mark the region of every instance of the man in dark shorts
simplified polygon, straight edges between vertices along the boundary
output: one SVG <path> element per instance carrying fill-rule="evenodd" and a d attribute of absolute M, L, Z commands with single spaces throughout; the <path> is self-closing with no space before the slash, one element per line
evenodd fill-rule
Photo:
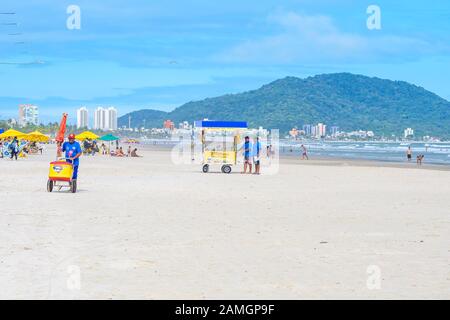
<path fill-rule="evenodd" d="M 247 167 L 249 167 L 249 172 L 251 175 L 252 171 L 252 163 L 250 157 L 251 159 L 251 144 L 250 139 L 247 135 L 245 138 L 244 147 L 244 169 L 243 174 L 247 173 Z"/>
<path fill-rule="evenodd" d="M 409 146 L 407 152 L 406 151 L 407 157 L 408 162 L 410 162 L 412 158 L 412 153 L 411 146 Z"/>
<path fill-rule="evenodd" d="M 79 143 L 75 141 L 75 134 L 71 134 L 67 137 L 69 141 L 64 143 L 62 147 L 63 152 L 65 152 L 65 157 L 67 162 L 72 164 L 74 169 L 73 174 L 72 180 L 77 180 L 78 176 L 78 170 L 80 161 L 79 159 L 82 154 L 82 150 L 80 145 Z"/>

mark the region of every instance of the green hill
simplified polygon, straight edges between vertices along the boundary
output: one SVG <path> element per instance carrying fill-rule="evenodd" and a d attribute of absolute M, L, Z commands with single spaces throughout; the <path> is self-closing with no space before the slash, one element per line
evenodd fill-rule
<path fill-rule="evenodd" d="M 161 127 L 164 119 L 170 119 L 176 123 L 186 120 L 190 122 L 204 118 L 222 120 L 247 120 L 251 127 L 279 128 L 283 132 L 302 125 L 323 122 L 330 126 L 338 126 L 344 131 L 359 130 L 373 130 L 376 134 L 401 135 L 404 129 L 408 127 L 414 128 L 418 136 L 427 135 L 450 137 L 450 102 L 420 87 L 405 82 L 380 79 L 346 73 L 320 75 L 304 79 L 289 77 L 275 81 L 256 90 L 186 103 L 169 113 L 151 110 L 142 110 L 131 114 L 132 119 L 142 122 L 145 118 L 147 126 Z M 128 114 L 120 119 L 120 125 L 128 125 Z"/>

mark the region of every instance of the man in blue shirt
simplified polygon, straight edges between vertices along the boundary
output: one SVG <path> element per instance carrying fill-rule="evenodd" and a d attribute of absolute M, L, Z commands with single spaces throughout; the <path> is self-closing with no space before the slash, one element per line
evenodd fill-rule
<path fill-rule="evenodd" d="M 245 137 L 244 148 L 244 169 L 243 174 L 247 173 L 247 167 L 249 167 L 249 172 L 251 175 L 252 171 L 252 163 L 250 158 L 251 156 L 251 152 L 252 146 L 250 140 L 251 139 L 247 136 Z"/>
<path fill-rule="evenodd" d="M 253 149 L 254 149 L 253 161 L 255 165 L 255 174 L 259 175 L 260 173 L 260 158 L 261 146 L 261 142 L 259 141 L 259 137 L 257 137 L 256 140 L 256 142 Z"/>
<path fill-rule="evenodd" d="M 77 180 L 78 174 L 79 161 L 79 157 L 82 155 L 82 151 L 81 147 L 79 143 L 75 141 L 75 136 L 74 134 L 70 134 L 68 138 L 69 141 L 64 143 L 62 147 L 62 151 L 65 152 L 65 157 L 67 162 L 72 163 L 73 165 L 74 170 L 72 180 Z"/>

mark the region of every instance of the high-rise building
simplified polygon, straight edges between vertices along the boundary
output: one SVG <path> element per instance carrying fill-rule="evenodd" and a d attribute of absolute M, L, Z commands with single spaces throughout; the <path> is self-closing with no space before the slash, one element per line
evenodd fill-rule
<path fill-rule="evenodd" d="M 94 112 L 94 127 L 93 125 L 94 130 L 104 130 L 106 123 L 106 111 L 104 108 L 100 107 L 98 107 Z"/>
<path fill-rule="evenodd" d="M 305 133 L 306 136 L 311 136 L 311 127 L 313 127 L 309 124 L 303 125 L 303 128 L 302 128 Z"/>
<path fill-rule="evenodd" d="M 85 128 L 89 128 L 89 114 L 87 108 L 83 107 L 81 107 L 81 108 L 77 110 L 77 127 L 78 129 Z"/>
<path fill-rule="evenodd" d="M 19 117 L 18 122 L 20 126 L 33 125 L 39 125 L 39 110 L 37 106 L 29 104 L 23 104 L 19 105 Z"/>
<path fill-rule="evenodd" d="M 335 137 L 335 135 L 336 137 L 339 131 L 339 127 L 337 126 L 332 126 L 331 129 L 331 133 L 330 131 L 331 136 Z"/>
<path fill-rule="evenodd" d="M 315 135 L 318 138 L 322 138 L 326 136 L 326 125 L 322 123 L 320 123 L 316 126 Z"/>
<path fill-rule="evenodd" d="M 108 117 L 107 126 L 107 130 L 109 130 L 116 131 L 118 128 L 118 121 L 117 110 L 113 107 L 111 107 L 107 109 Z"/>
<path fill-rule="evenodd" d="M 412 138 L 414 135 L 414 130 L 412 128 L 408 128 L 404 130 L 404 137 L 407 138 Z"/>
<path fill-rule="evenodd" d="M 318 130 L 317 126 L 312 126 L 310 127 L 311 131 L 310 135 L 311 137 L 315 137 L 317 136 L 317 132 Z"/>
<path fill-rule="evenodd" d="M 110 130 L 114 131 L 118 129 L 118 115 L 117 110 L 113 107 L 106 108 L 100 107 L 99 107 L 95 110 L 94 115 L 94 129 L 98 130 L 102 130 L 105 131 Z"/>

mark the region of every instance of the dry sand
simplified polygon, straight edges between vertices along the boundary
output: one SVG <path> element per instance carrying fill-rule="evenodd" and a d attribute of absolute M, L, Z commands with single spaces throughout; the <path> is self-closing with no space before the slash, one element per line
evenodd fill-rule
<path fill-rule="evenodd" d="M 144 158 L 136 159 L 101 157 L 84 157 L 80 168 L 79 193 L 46 193 L 47 171 L 53 152 L 15 162 L 0 159 L 0 298 L 74 299 L 174 299 L 234 299 L 381 298 L 450 298 L 450 170 L 416 169 L 413 165 L 402 168 L 347 161 L 327 161 L 303 162 L 293 159 L 283 159 L 277 175 L 202 174 L 199 166 L 173 166 L 168 151 L 144 151 Z"/>

